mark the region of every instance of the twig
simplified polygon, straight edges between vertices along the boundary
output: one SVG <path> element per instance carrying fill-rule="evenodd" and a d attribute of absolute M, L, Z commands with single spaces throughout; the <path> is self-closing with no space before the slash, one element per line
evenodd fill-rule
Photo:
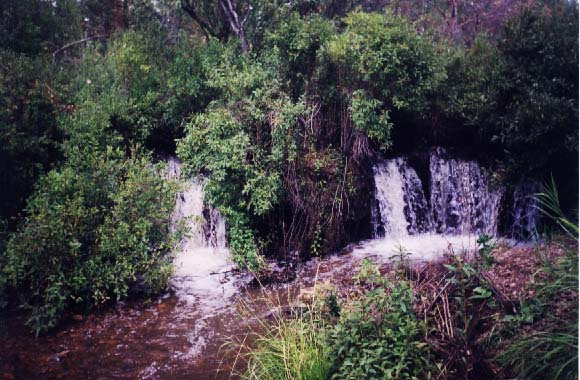
<path fill-rule="evenodd" d="M 86 42 L 96 39 L 109 37 L 109 35 L 97 35 L 89 37 L 80 40 L 69 43 L 56 50 L 52 53 L 53 57 L 53 64 L 56 59 L 56 55 L 59 53 L 72 46 Z"/>
<path fill-rule="evenodd" d="M 237 270 L 235 269 L 230 269 L 232 270 L 228 270 L 220 272 L 211 272 L 208 274 L 213 275 L 225 274 L 230 273 L 237 272 Z"/>

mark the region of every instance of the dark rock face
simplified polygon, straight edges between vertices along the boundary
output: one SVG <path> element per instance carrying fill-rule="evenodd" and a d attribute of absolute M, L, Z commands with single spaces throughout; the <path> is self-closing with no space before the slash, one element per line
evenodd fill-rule
<path fill-rule="evenodd" d="M 537 184 L 529 182 L 520 184 L 510 189 L 510 190 L 503 199 L 501 217 L 499 223 L 499 232 L 503 235 L 516 240 L 529 239 L 537 237 L 537 227 L 540 216 L 537 201 L 533 195 L 539 191 Z"/>

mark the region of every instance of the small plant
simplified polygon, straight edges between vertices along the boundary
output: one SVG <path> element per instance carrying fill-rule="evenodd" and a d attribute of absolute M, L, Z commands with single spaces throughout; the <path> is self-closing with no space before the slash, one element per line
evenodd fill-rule
<path fill-rule="evenodd" d="M 394 254 L 388 258 L 395 262 L 395 267 L 403 278 L 406 272 L 409 267 L 410 262 L 409 257 L 411 256 L 411 252 L 407 250 L 403 245 L 397 245 L 394 250 Z"/>
<path fill-rule="evenodd" d="M 382 276 L 379 270 L 379 267 L 373 263 L 370 259 L 364 259 L 361 263 L 361 268 L 359 272 L 354 276 L 355 283 L 358 285 L 368 285 L 373 288 L 377 285 L 384 285 L 385 280 Z"/>
<path fill-rule="evenodd" d="M 380 274 L 377 267 L 366 261 L 356 280 L 361 283 L 372 284 L 373 288 L 361 299 L 357 300 L 345 310 L 332 332 L 332 350 L 335 361 L 333 380 L 384 379 L 405 379 L 426 378 L 430 375 L 429 347 L 422 339 L 424 328 L 422 322 L 415 317 L 412 309 L 413 293 L 409 284 L 405 281 L 391 282 L 382 277 L 377 279 Z"/>
<path fill-rule="evenodd" d="M 482 234 L 484 235 L 480 235 L 477 241 L 478 247 L 479 260 L 484 268 L 489 268 L 496 262 L 491 254 L 494 249 L 496 248 L 496 244 L 495 244 L 490 236 L 486 234 Z"/>
<path fill-rule="evenodd" d="M 329 302 L 330 298 L 324 296 L 328 292 L 333 295 L 333 290 L 328 288 L 318 289 L 315 285 L 313 298 L 307 306 L 291 307 L 290 314 L 284 313 L 273 313 L 269 317 L 255 316 L 255 310 L 260 308 L 258 304 L 242 305 L 242 312 L 256 322 L 250 325 L 251 330 L 242 341 L 233 340 L 225 345 L 228 350 L 237 352 L 231 374 L 246 380 L 329 380 L 332 364 L 331 353 L 326 334 L 327 322 L 323 314 L 327 312 L 326 306 L 332 306 L 334 301 Z M 268 298 L 263 298 L 264 305 L 271 310 L 281 310 L 279 299 L 277 303 Z M 237 372 L 236 363 L 240 361 L 247 364 L 242 372 Z M 289 294 L 288 305 L 296 304 Z"/>
<path fill-rule="evenodd" d="M 315 256 L 320 256 L 322 252 L 321 253 L 322 245 L 322 233 L 320 224 L 319 223 L 316 227 L 312 241 L 310 249 L 312 255 Z"/>
<path fill-rule="evenodd" d="M 314 320 L 305 315 L 288 320 L 280 319 L 273 325 L 268 327 L 267 332 L 256 339 L 256 348 L 248 353 L 248 367 L 242 378 L 249 380 L 328 380 L 332 363 L 329 347 L 326 345 L 324 333 Z"/>

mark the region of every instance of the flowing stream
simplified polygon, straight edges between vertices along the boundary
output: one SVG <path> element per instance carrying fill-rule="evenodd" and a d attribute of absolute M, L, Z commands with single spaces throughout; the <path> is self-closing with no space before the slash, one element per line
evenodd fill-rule
<path fill-rule="evenodd" d="M 362 259 L 370 258 L 378 262 L 386 262 L 403 251 L 411 260 L 431 260 L 450 250 L 457 252 L 477 249 L 476 239 L 480 233 L 500 236 L 500 220 L 504 220 L 504 235 L 510 238 L 532 233 L 536 222 L 535 206 L 528 195 L 535 190 L 532 186 L 523 186 L 512 192 L 490 186 L 488 176 L 476 162 L 452 158 L 441 148 L 431 151 L 428 164 L 429 174 L 421 179 L 406 157 L 400 157 L 377 162 L 373 169 L 376 186 L 372 211 L 373 239 L 353 244 L 336 254 L 311 260 L 298 268 L 295 279 L 285 284 L 272 284 L 261 287 L 252 285 L 252 276 L 235 272 L 226 242 L 226 220 L 213 208 L 204 202 L 204 179 L 189 179 L 186 187 L 176 198 L 176 205 L 172 218 L 175 228 L 184 223 L 188 230 L 175 252 L 175 271 L 171 281 L 172 292 L 150 303 L 140 301 L 122 302 L 109 309 L 83 317 L 79 316 L 57 333 L 36 339 L 23 324 L 24 314 L 2 321 L 0 352 L 0 372 L 18 374 L 16 378 L 37 379 L 175 379 L 201 380 L 230 378 L 230 365 L 235 359 L 235 353 L 229 353 L 227 342 L 236 338 L 242 340 L 256 318 L 264 318 L 282 310 L 316 283 L 327 283 L 337 286 L 346 285 L 358 269 Z M 170 177 L 181 177 L 181 164 L 172 158 L 168 164 Z"/>

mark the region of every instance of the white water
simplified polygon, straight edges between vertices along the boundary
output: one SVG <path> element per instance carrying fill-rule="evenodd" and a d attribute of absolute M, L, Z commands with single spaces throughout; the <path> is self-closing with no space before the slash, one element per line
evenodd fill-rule
<path fill-rule="evenodd" d="M 487 175 L 475 161 L 466 161 L 449 158 L 443 149 L 437 147 L 431 155 L 430 160 L 430 178 L 431 192 L 430 203 L 434 225 L 434 232 L 448 234 L 466 234 L 471 233 L 497 235 L 499 216 L 500 203 L 504 192 L 503 188 L 491 188 Z"/>
<path fill-rule="evenodd" d="M 447 252 L 460 253 L 466 251 L 473 253 L 477 248 L 477 236 L 484 232 L 496 235 L 503 190 L 490 188 L 486 174 L 475 162 L 464 161 L 448 158 L 443 150 L 437 150 L 430 156 L 428 186 L 423 183 L 407 159 L 399 158 L 380 162 L 373 168 L 375 180 L 375 199 L 372 211 L 372 220 L 375 239 L 352 244 L 349 254 L 331 255 L 305 264 L 305 269 L 317 264 L 315 273 L 318 277 L 318 266 L 326 267 L 329 282 L 349 272 L 364 258 L 370 258 L 380 262 L 396 259 L 401 250 L 408 253 L 405 258 L 418 261 L 435 259 Z M 172 218 L 174 227 L 183 222 L 190 230 L 180 243 L 175 255 L 174 272 L 171 283 L 175 293 L 181 301 L 184 316 L 193 314 L 198 316 L 186 337 L 190 344 L 188 351 L 179 353 L 178 357 L 188 360 L 198 357 L 209 344 L 216 339 L 215 322 L 235 312 L 235 300 L 243 295 L 240 291 L 240 284 L 247 281 L 248 277 L 231 274 L 234 267 L 226 242 L 226 222 L 219 212 L 204 202 L 205 179 L 190 179 L 183 191 L 177 195 L 175 208 Z M 522 195 L 513 197 L 513 204 L 523 211 L 513 213 L 528 225 L 531 221 L 522 216 L 529 208 Z M 169 175 L 176 178 L 181 177 L 181 164 L 173 158 L 169 163 Z M 425 196 L 424 189 L 430 189 L 430 197 Z"/>
<path fill-rule="evenodd" d="M 398 167 L 399 165 L 398 159 L 379 163 L 373 169 L 375 177 L 375 195 L 378 205 L 378 216 L 375 208 L 375 215 L 374 232 L 375 238 L 382 235 L 395 236 L 404 236 L 408 235 L 407 226 L 407 222 L 404 211 L 405 204 L 404 197 L 404 186 L 402 177 Z M 382 227 L 382 232 L 379 228 Z"/>
<path fill-rule="evenodd" d="M 528 186 L 521 186 L 513 191 L 506 200 L 506 192 L 504 188 L 491 186 L 487 173 L 475 162 L 451 158 L 444 149 L 436 148 L 430 153 L 428 183 L 425 187 L 416 172 L 405 158 L 400 157 L 378 162 L 373 168 L 375 183 L 374 201 L 371 211 L 374 239 L 356 244 L 353 253 L 357 257 L 375 256 L 387 259 L 399 252 L 401 248 L 410 253 L 409 259 L 430 260 L 446 252 L 452 251 L 456 253 L 466 250 L 474 252 L 477 248 L 476 238 L 481 234 L 488 234 L 497 238 L 502 202 L 508 227 L 504 232 L 509 239 L 528 235 L 534 230 L 537 213 L 533 200 L 530 196 L 532 187 Z M 430 190 L 429 201 L 424 194 L 424 187 Z"/>
<path fill-rule="evenodd" d="M 396 260 L 401 252 L 406 252 L 405 257 L 410 260 L 419 261 L 426 261 L 435 259 L 442 256 L 443 254 L 452 252 L 458 254 L 465 251 L 471 253 L 475 252 L 477 248 L 477 236 L 473 235 L 463 235 L 447 236 L 439 234 L 420 234 L 401 237 L 388 237 L 366 241 L 355 244 L 352 253 L 355 258 L 376 258 L 383 263 L 390 260 Z"/>
<path fill-rule="evenodd" d="M 210 315 L 226 305 L 236 291 L 234 279 L 228 275 L 234 268 L 229 251 L 226 246 L 226 222 L 216 209 L 204 203 L 204 189 L 205 181 L 198 179 L 186 180 L 185 189 L 176 195 L 176 203 L 172 218 L 174 225 L 184 223 L 187 231 L 176 251 L 174 262 L 174 272 L 171 282 L 173 288 L 177 296 L 188 304 L 195 304 L 197 309 L 203 311 L 205 316 Z M 170 159 L 168 164 L 170 177 L 181 178 L 181 164 L 175 159 Z"/>
<path fill-rule="evenodd" d="M 429 231 L 431 223 L 427 204 L 420 180 L 415 170 L 411 168 L 406 160 L 402 158 L 397 158 L 390 160 L 378 162 L 373 168 L 375 179 L 375 204 L 371 211 L 374 237 L 379 238 L 386 236 L 391 237 L 403 237 Z"/>

